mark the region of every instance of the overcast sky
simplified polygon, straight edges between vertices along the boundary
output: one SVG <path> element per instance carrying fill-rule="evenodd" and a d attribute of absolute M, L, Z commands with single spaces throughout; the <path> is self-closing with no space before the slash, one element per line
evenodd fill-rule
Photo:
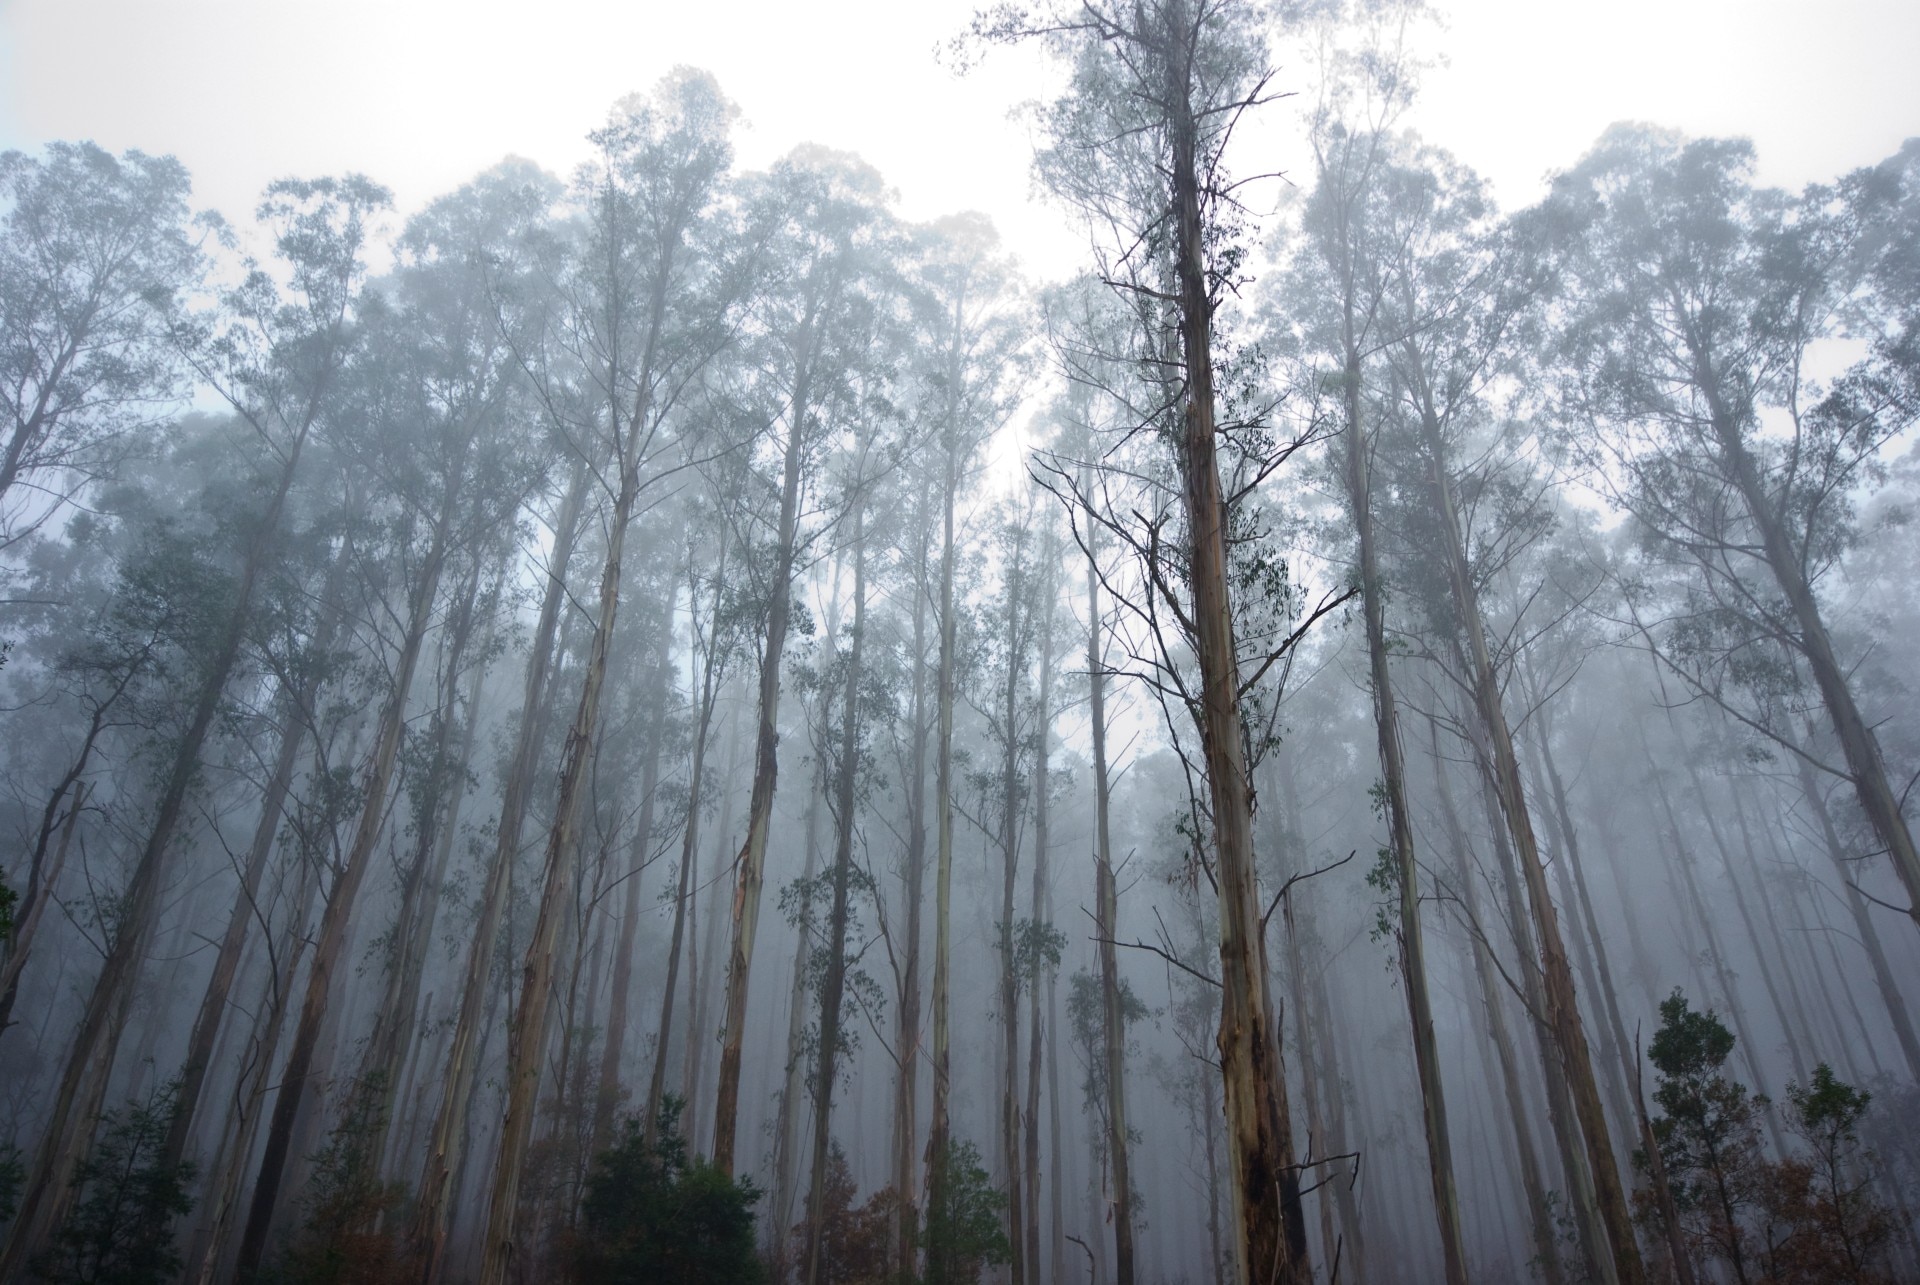
<path fill-rule="evenodd" d="M 744 113 L 740 160 L 759 166 L 806 140 L 861 153 L 899 190 L 903 214 L 920 219 L 967 207 L 986 210 L 1039 277 L 1068 271 L 1077 245 L 1061 216 L 1030 198 L 1028 135 L 1008 109 L 1044 89 L 1035 54 L 1000 50 L 963 79 L 937 63 L 933 50 L 965 27 L 972 0 L 215 0 L 0 0 L 0 147 L 32 148 L 52 139 L 90 138 L 105 146 L 177 154 L 195 175 L 196 203 L 244 218 L 264 182 L 282 175 L 360 170 L 392 187 L 405 212 L 513 152 L 564 174 L 585 154 L 584 136 L 621 94 L 648 87 L 677 62 L 710 69 Z M 1609 121 L 1638 118 L 1698 133 L 1742 133 L 1755 139 L 1766 180 L 1793 186 L 1881 158 L 1920 129 L 1920 1 L 1903 0 L 1607 0 L 1583 5 L 1529 0 L 1443 0 L 1446 67 L 1430 73 L 1415 123 L 1490 178 L 1507 205 L 1533 200 L 1546 172 L 1572 164 Z M 1301 174 L 1284 119 L 1273 121 L 1279 160 Z M 1300 84 L 1307 69 L 1283 67 L 1283 81 Z"/>

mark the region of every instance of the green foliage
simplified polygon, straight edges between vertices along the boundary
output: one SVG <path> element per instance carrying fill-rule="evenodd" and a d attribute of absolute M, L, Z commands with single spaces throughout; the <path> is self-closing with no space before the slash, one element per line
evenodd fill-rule
<path fill-rule="evenodd" d="M 170 1080 L 118 1111 L 107 1111 L 100 1121 L 99 1142 L 75 1172 L 76 1203 L 45 1254 L 35 1262 L 35 1273 L 50 1285 L 159 1285 L 175 1277 L 182 1264 L 173 1237 L 173 1221 L 191 1210 L 193 1202 L 188 1192 L 195 1173 L 193 1164 L 164 1165 L 160 1153 L 177 1107 L 178 1080 Z"/>
<path fill-rule="evenodd" d="M 1805 1146 L 1805 1153 L 1768 1161 L 1759 1146 L 1756 1116 L 1768 1101 L 1721 1074 L 1736 1040 L 1714 1014 L 1694 1012 L 1678 990 L 1661 1005 L 1663 1024 L 1648 1049 L 1661 1079 L 1653 1098 L 1665 1114 L 1652 1122 L 1684 1234 L 1697 1253 L 1728 1264 L 1737 1280 L 1764 1280 L 1771 1285 L 1826 1285 L 1832 1281 L 1870 1285 L 1890 1279 L 1874 1265 L 1895 1231 L 1894 1219 L 1871 1193 L 1874 1159 L 1859 1143 L 1859 1129 L 1872 1097 L 1837 1079 L 1825 1063 L 1818 1065 L 1809 1085 L 1789 1084 L 1790 1124 Z M 1650 1192 L 1636 1197 L 1643 1221 L 1659 1219 Z"/>
<path fill-rule="evenodd" d="M 581 1208 L 581 1226 L 569 1243 L 570 1278 L 585 1285 L 646 1285 L 670 1281 L 680 1285 L 759 1285 L 765 1274 L 755 1252 L 752 1206 L 761 1194 L 748 1179 L 734 1180 L 709 1163 L 690 1159 L 677 1123 L 683 1102 L 670 1096 L 662 1103 L 654 1146 L 647 1146 L 638 1120 L 627 1119 L 621 1142 L 596 1157 Z"/>
<path fill-rule="evenodd" d="M 1712 1011 L 1695 1012 L 1678 988 L 1660 1005 L 1662 1024 L 1649 1045 L 1648 1056 L 1661 1077 L 1652 1098 L 1665 1114 L 1651 1122 L 1679 1217 L 1690 1240 L 1733 1266 L 1737 1275 L 1743 1275 L 1752 1251 L 1746 1217 L 1760 1201 L 1762 1175 L 1757 1113 L 1767 1102 L 1721 1072 L 1736 1043 L 1733 1035 Z"/>
<path fill-rule="evenodd" d="M 1083 1070 L 1082 1089 L 1084 1106 L 1103 1123 L 1106 1118 L 1107 1072 L 1105 1054 L 1104 996 L 1100 976 L 1087 970 L 1079 970 L 1070 979 L 1067 1012 L 1072 1046 Z M 1123 976 L 1118 985 L 1123 1030 L 1149 1017 L 1149 1011 Z M 1103 1124 L 1095 1143 L 1096 1149 L 1104 1148 L 1106 1130 Z"/>
<path fill-rule="evenodd" d="M 1364 876 L 1365 884 L 1380 895 L 1374 906 L 1374 921 L 1369 931 L 1370 940 L 1376 943 L 1390 939 L 1397 940 L 1398 905 L 1401 883 L 1399 862 L 1391 846 L 1377 847 L 1375 860 Z M 1376 816 L 1384 813 L 1384 787 L 1378 782 L 1371 788 Z"/>
<path fill-rule="evenodd" d="M 1016 921 L 1013 928 L 1012 953 L 1015 975 L 1029 992 L 1046 976 L 1058 969 L 1066 942 L 1065 934 L 1049 923 L 1033 918 L 1024 918 Z"/>
<path fill-rule="evenodd" d="M 947 1182 L 940 1206 L 928 1208 L 921 1241 L 926 1253 L 925 1285 L 956 1285 L 977 1280 L 984 1267 L 1008 1263 L 1012 1251 L 1002 1227 L 1001 1213 L 1006 1201 L 1004 1193 L 992 1186 L 976 1146 L 969 1142 L 949 1143 L 946 1161 Z"/>

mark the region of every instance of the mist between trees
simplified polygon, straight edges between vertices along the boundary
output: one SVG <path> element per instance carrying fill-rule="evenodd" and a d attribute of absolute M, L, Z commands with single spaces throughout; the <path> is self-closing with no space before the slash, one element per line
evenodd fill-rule
<path fill-rule="evenodd" d="M 1088 238 L 1079 265 L 1017 265 L 981 214 L 904 222 L 882 177 L 853 155 L 808 145 L 759 173 L 734 166 L 724 91 L 692 69 L 615 104 L 570 179 L 509 159 L 414 213 L 359 174 L 275 182 L 244 225 L 193 212 L 188 174 L 173 159 L 70 142 L 0 157 L 0 624 L 7 845 L 0 862 L 0 1279 L 59 1282 L 1521 1282 L 1885 1282 L 1920 1279 L 1920 865 L 1908 812 L 1920 760 L 1915 421 L 1920 414 L 1920 146 L 1795 194 L 1756 186 L 1748 144 L 1617 125 L 1517 212 L 1404 118 L 1419 83 L 1412 3 L 1277 9 L 1243 0 L 1094 0 L 985 11 L 942 57 L 957 68 L 1029 41 L 1056 57 L 1065 90 L 1032 107 L 1036 178 Z M 1298 92 L 1313 165 L 1279 184 L 1240 126 Z"/>

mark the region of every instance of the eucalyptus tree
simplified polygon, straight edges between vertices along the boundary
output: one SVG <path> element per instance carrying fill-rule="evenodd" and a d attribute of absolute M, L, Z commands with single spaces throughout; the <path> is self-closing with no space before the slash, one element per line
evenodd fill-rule
<path fill-rule="evenodd" d="M 55 142 L 39 158 L 13 150 L 0 155 L 0 336 L 0 400 L 7 412 L 0 430 L 0 549 L 41 528 L 87 485 L 111 478 L 123 453 L 150 448 L 159 417 L 184 394 L 184 364 L 169 335 L 169 314 L 197 287 L 204 263 L 188 215 L 189 175 L 176 159 L 129 151 L 117 157 L 91 143 Z"/>
<path fill-rule="evenodd" d="M 1261 905 L 1253 856 L 1250 739 L 1263 740 L 1261 728 L 1248 728 L 1242 703 L 1289 648 L 1281 644 L 1244 674 L 1235 612 L 1259 595 L 1284 614 L 1292 605 L 1281 563 L 1268 562 L 1263 594 L 1235 590 L 1229 549 L 1249 550 L 1243 532 L 1230 532 L 1236 501 L 1246 500 L 1289 453 L 1269 436 L 1259 395 L 1240 402 L 1245 367 L 1236 365 L 1220 306 L 1244 273 L 1243 208 L 1225 162 L 1235 124 L 1272 94 L 1264 7 L 1244 0 L 1152 0 L 1148 3 L 1049 4 L 1033 10 L 995 9 L 976 18 L 975 33 L 988 40 L 1041 39 L 1069 66 L 1069 88 L 1041 113 L 1048 140 L 1039 160 L 1040 176 L 1058 196 L 1086 214 L 1099 237 L 1100 275 L 1126 294 L 1139 326 L 1134 358 L 1149 369 L 1154 404 L 1139 425 L 1160 444 L 1157 519 L 1133 543 L 1153 547 L 1156 578 L 1149 588 L 1196 671 L 1190 684 L 1165 684 L 1181 666 L 1159 668 L 1169 699 L 1198 734 L 1212 875 L 1218 890 L 1222 1001 L 1218 1038 L 1238 1221 L 1236 1262 L 1243 1280 L 1297 1282 L 1310 1276 L 1280 1049 L 1268 989 Z M 1246 474 L 1223 480 L 1222 453 L 1229 463 L 1248 461 Z"/>
<path fill-rule="evenodd" d="M 997 1130 L 1000 1150 L 998 1171 L 1006 1182 L 1011 1277 L 1015 1285 L 1023 1285 L 1030 1277 L 1024 1221 L 1027 1211 L 1022 1185 L 1022 1122 L 1019 1111 L 1019 1009 L 1021 989 L 1016 901 L 1017 875 L 1032 782 L 1034 704 L 1027 691 L 1038 644 L 1036 617 L 1042 611 L 1034 494 L 1025 492 L 1004 498 L 990 521 L 988 549 L 997 582 L 980 605 L 974 629 L 976 648 L 972 676 L 979 689 L 966 695 L 980 716 L 992 757 L 972 775 L 971 784 L 980 806 L 974 820 L 998 848 L 1001 898 L 996 923 L 998 1088 Z"/>
<path fill-rule="evenodd" d="M 330 443 L 343 468 L 378 498 L 366 530 L 353 542 L 370 608 L 366 645 L 385 677 L 362 780 L 357 827 L 329 886 L 304 993 L 255 1180 L 238 1263 L 243 1274 L 258 1269 L 276 1211 L 296 1120 L 308 1099 L 311 1075 L 329 1059 L 319 1042 L 334 990 L 334 975 L 352 932 L 359 893 L 388 822 L 388 803 L 409 721 L 412 689 L 430 632 L 463 604 L 442 602 L 449 567 L 482 565 L 492 558 L 500 530 L 517 512 L 530 467 L 510 400 L 519 372 L 491 315 L 484 262 L 492 241 L 511 233 L 545 197 L 527 175 L 509 173 L 444 199 L 412 222 L 400 243 L 401 265 L 389 299 L 374 316 L 354 398 L 329 428 Z M 371 1055 L 380 1071 L 397 1061 L 398 1029 L 377 1030 Z M 398 933 L 404 950 L 413 925 L 403 922 Z"/>
<path fill-rule="evenodd" d="M 962 552 L 956 520 L 982 445 L 1014 408 L 1024 329 L 1016 311 L 1018 284 L 1013 263 L 1001 250 L 997 233 L 984 215 L 970 214 L 947 218 L 922 230 L 922 253 L 916 265 L 926 365 L 919 416 L 935 426 L 928 465 L 938 476 L 940 559 L 935 620 L 939 635 L 934 683 L 934 815 L 935 881 L 934 956 L 930 987 L 930 1110 L 926 1145 L 924 1209 L 948 1209 L 951 1161 L 956 1152 L 951 1123 L 951 1006 L 955 780 L 955 705 L 957 690 L 959 605 L 955 584 Z M 917 1028 L 899 1050 L 907 1066 L 895 1095 L 895 1182 L 906 1206 L 912 1190 L 910 1107 L 917 1061 L 906 1054 L 920 1042 Z M 924 1245 L 927 1280 L 949 1282 L 959 1263 L 943 1246 Z M 902 1264 L 912 1262 L 914 1228 L 904 1212 L 897 1233 Z M 918 940 L 909 943 L 908 976 L 918 971 Z"/>
<path fill-rule="evenodd" d="M 1591 1212 L 1599 1224 L 1588 1235 L 1598 1270 L 1626 1285 L 1645 1279 L 1624 1185 L 1609 1132 L 1558 910 L 1549 889 L 1506 704 L 1506 677 L 1523 627 L 1519 620 L 1494 623 L 1485 605 L 1491 583 L 1555 524 L 1549 481 L 1537 467 L 1530 424 L 1501 419 L 1495 382 L 1511 364 L 1541 285 L 1541 271 L 1522 238 L 1493 234 L 1491 208 L 1477 179 L 1442 154 L 1410 145 L 1390 170 L 1375 253 L 1394 284 L 1386 300 L 1395 340 L 1385 349 L 1390 388 L 1381 413 L 1394 418 L 1403 443 L 1406 541 L 1432 558 L 1426 608 L 1455 682 L 1472 705 L 1471 738 L 1512 846 L 1532 931 L 1527 960 L 1538 959 L 1539 1000 L 1553 1049 L 1544 1055 L 1549 1082 L 1564 1074 L 1570 1123 L 1578 1130 L 1580 1156 L 1562 1137 L 1563 1156 L 1577 1193 L 1582 1164 L 1593 1186 Z"/>
<path fill-rule="evenodd" d="M 477 684 L 485 673 L 506 564 L 513 555 L 518 513 L 555 464 L 545 441 L 525 429 L 535 413 L 496 303 L 501 283 L 553 200 L 553 181 L 526 162 L 506 162 L 433 204 L 410 221 L 399 242 L 400 262 L 389 286 L 397 331 L 392 350 L 407 388 L 399 423 L 385 425 L 362 462 L 381 491 L 413 504 L 424 494 L 439 502 L 435 519 L 449 525 L 437 574 L 447 588 L 437 614 L 441 687 L 410 785 L 417 796 L 412 857 L 401 873 L 400 901 L 389 938 L 385 988 L 359 1079 L 380 1099 L 374 1140 L 385 1132 L 413 1031 L 420 982 L 457 823 L 458 804 L 477 713 L 470 698 L 463 718 L 457 707 L 459 683 Z M 406 550 L 382 550 L 383 572 L 407 566 Z M 456 727 L 467 748 L 456 752 Z"/>
<path fill-rule="evenodd" d="M 205 746 L 242 649 L 260 587 L 277 555 L 287 503 L 314 427 L 335 408 L 337 380 L 355 347 L 369 223 L 388 202 L 387 192 L 362 177 L 281 181 L 269 187 L 257 215 L 272 231 L 288 277 L 284 287 L 267 267 L 249 260 L 243 280 L 208 315 L 173 314 L 172 330 L 186 345 L 192 367 L 232 407 L 235 449 L 247 460 L 252 481 L 243 504 L 230 514 L 228 577 L 213 642 L 189 679 L 191 712 L 168 754 L 159 793 L 121 902 L 123 906 L 100 972 L 90 987 L 0 1263 L 0 1272 L 15 1274 L 44 1246 L 72 1196 L 71 1179 L 84 1155 L 111 1073 L 126 1004 L 138 979 L 159 915 L 160 899 Z"/>
<path fill-rule="evenodd" d="M 1368 6 L 1360 48 L 1323 58 L 1324 82 L 1310 119 L 1316 178 L 1302 214 L 1302 233 L 1285 302 L 1281 305 L 1303 358 L 1338 389 L 1340 477 L 1354 539 L 1353 572 L 1361 604 L 1388 845 L 1381 849 L 1383 886 L 1393 891 L 1397 905 L 1395 933 L 1410 1020 L 1433 1202 L 1446 1280 L 1462 1285 L 1467 1277 L 1447 1104 L 1440 1066 L 1420 909 L 1418 866 L 1398 702 L 1393 687 L 1387 617 L 1388 584 L 1377 532 L 1373 469 L 1379 434 L 1372 426 L 1365 366 L 1421 318 L 1402 315 L 1387 299 L 1400 285 L 1373 245 L 1379 204 L 1392 199 L 1382 172 L 1390 163 L 1397 120 L 1410 104 L 1415 77 L 1404 39 L 1404 24 L 1419 11 L 1417 5 Z"/>
<path fill-rule="evenodd" d="M 690 506 L 683 565 L 687 586 L 689 652 L 688 715 L 692 723 L 685 778 L 686 812 L 682 827 L 666 967 L 648 1085 L 642 1117 L 643 1138 L 649 1146 L 655 1141 L 663 1102 L 685 937 L 703 816 L 713 790 L 707 778 L 707 758 L 715 708 L 731 668 L 745 650 L 757 611 L 757 601 L 733 579 L 739 553 L 734 541 L 739 509 L 751 479 L 745 450 L 713 458 L 702 470 L 704 483 Z"/>
<path fill-rule="evenodd" d="M 1879 473 L 1882 448 L 1920 416 L 1911 315 L 1912 241 L 1882 231 L 1876 209 L 1912 209 L 1913 167 L 1894 167 L 1843 192 L 1815 186 L 1797 198 L 1752 184 L 1752 146 L 1736 140 L 1690 140 L 1644 127 L 1618 126 L 1578 165 L 1557 179 L 1541 214 L 1558 250 L 1565 282 L 1559 336 L 1568 445 L 1609 499 L 1629 515 L 1647 561 L 1687 571 L 1685 596 L 1647 624 L 1665 659 L 1682 680 L 1791 752 L 1804 752 L 1795 726 L 1775 728 L 1760 709 L 1735 700 L 1749 656 L 1778 646 L 1804 664 L 1842 755 L 1833 771 L 1848 780 L 1920 923 L 1920 854 L 1868 714 L 1833 636 L 1822 591 L 1857 536 L 1856 495 Z M 1867 356 L 1833 378 L 1821 379 L 1815 345 L 1845 329 L 1869 339 Z"/>
<path fill-rule="evenodd" d="M 579 703 L 563 745 L 552 826 L 545 843 L 537 917 L 525 950 L 519 993 L 509 1026 L 506 1111 L 490 1192 L 480 1280 L 496 1285 L 513 1269 L 518 1198 L 547 1043 L 551 990 L 559 962 L 560 934 L 585 805 L 611 644 L 618 613 L 625 542 L 637 510 L 696 463 L 701 448 L 678 431 L 678 412 L 716 357 L 732 343 L 740 264 L 730 259 L 724 188 L 731 157 L 728 131 L 735 112 L 708 75 L 681 68 L 667 77 L 650 98 L 631 97 L 616 105 L 608 124 L 592 136 L 600 154 L 576 178 L 575 195 L 586 228 L 560 288 L 565 301 L 557 344 L 578 362 L 583 398 L 565 399 L 535 375 L 549 415 L 593 471 L 606 508 L 601 515 L 605 555 L 582 675 Z"/>
<path fill-rule="evenodd" d="M 850 955 L 856 892 L 877 896 L 870 874 L 854 866 L 859 814 L 876 784 L 870 725 L 889 717 L 890 692 L 877 687 L 867 666 L 869 513 L 873 509 L 883 533 L 888 513 L 870 497 L 876 472 L 884 466 L 885 447 L 875 451 L 875 426 L 868 422 L 857 427 L 842 470 L 848 513 L 847 545 L 852 563 L 851 616 L 845 653 L 832 657 L 832 685 L 838 697 L 840 725 L 822 757 L 824 773 L 832 782 L 829 805 L 834 825 L 834 848 L 822 895 L 804 899 L 826 903 L 826 925 L 818 943 L 818 1012 L 811 1083 L 815 1105 L 803 1281 L 810 1285 L 826 1281 L 824 1251 L 834 1095 L 841 1072 L 840 1057 L 853 1051 L 846 1004 L 851 988 L 878 989 L 872 979 L 857 971 L 861 950 Z M 858 399 L 868 404 L 847 411 L 865 421 L 884 410 L 872 395 Z M 873 998 L 857 997 L 870 1008 Z"/>
<path fill-rule="evenodd" d="M 756 548 L 746 568 L 762 606 L 753 772 L 745 838 L 731 869 L 732 898 L 713 1135 L 713 1162 L 724 1174 L 733 1174 L 749 988 L 777 778 L 781 671 L 794 610 L 793 585 L 838 514 L 825 511 L 818 475 L 823 450 L 852 427 L 836 420 L 848 410 L 853 376 L 874 341 L 872 319 L 887 292 L 892 224 L 878 174 L 851 157 L 809 146 L 773 166 L 752 198 L 756 219 L 764 219 L 769 280 L 756 298 L 746 359 L 755 367 L 749 395 L 780 445 L 765 460 L 776 505 L 756 519 L 742 542 Z"/>

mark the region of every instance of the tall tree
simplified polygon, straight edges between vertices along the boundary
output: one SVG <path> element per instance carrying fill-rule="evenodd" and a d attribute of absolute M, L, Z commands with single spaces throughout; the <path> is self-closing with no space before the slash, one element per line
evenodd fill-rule
<path fill-rule="evenodd" d="M 713 1160 L 723 1173 L 733 1174 L 750 977 L 777 779 L 781 672 L 793 607 L 793 580 L 806 563 L 819 528 L 803 510 L 823 442 L 836 426 L 829 422 L 855 354 L 867 341 L 866 319 L 874 302 L 866 281 L 879 265 L 876 251 L 887 226 L 879 175 L 850 157 L 804 148 L 774 168 L 762 197 L 774 226 L 769 254 L 779 259 L 781 279 L 759 300 L 768 379 L 759 390 L 770 420 L 782 429 L 777 510 L 764 563 L 755 562 L 765 613 L 761 642 L 753 776 L 745 840 L 734 861 L 720 1060 L 714 1110 Z"/>
<path fill-rule="evenodd" d="M 1686 569 L 1689 586 L 1657 630 L 1665 658 L 1691 687 L 1726 704 L 1753 668 L 1745 662 L 1755 646 L 1783 648 L 1805 666 L 1838 743 L 1844 774 L 1908 896 L 1910 913 L 1920 925 L 1920 855 L 1874 731 L 1821 605 L 1821 585 L 1855 538 L 1854 495 L 1878 468 L 1880 448 L 1920 417 L 1920 363 L 1910 319 L 1863 284 L 1892 271 L 1902 243 L 1863 234 L 1889 200 L 1883 184 L 1865 184 L 1848 195 L 1816 186 L 1798 199 L 1751 184 L 1752 146 L 1726 140 L 1688 140 L 1643 126 L 1611 129 L 1579 165 L 1559 178 L 1542 212 L 1564 262 L 1568 320 L 1559 338 L 1565 372 L 1564 410 L 1579 430 L 1567 439 L 1633 523 L 1649 561 Z M 1868 356 L 1832 382 L 1816 381 L 1809 354 L 1851 314 L 1872 341 Z M 1770 726 L 1763 707 L 1742 720 L 1795 752 L 1797 728 Z M 1895 194 L 1914 177 L 1896 167 L 1886 173 Z"/>
<path fill-rule="evenodd" d="M 1164 442 L 1177 482 L 1179 517 L 1164 539 L 1178 562 L 1151 587 L 1175 621 L 1198 674 L 1178 697 L 1199 736 L 1212 874 L 1218 892 L 1222 1003 L 1218 1039 L 1238 1222 L 1236 1262 L 1243 1281 L 1305 1282 L 1310 1274 L 1279 1042 L 1270 1001 L 1252 835 L 1253 792 L 1243 697 L 1278 657 L 1243 676 L 1227 539 L 1232 503 L 1258 484 L 1231 493 L 1223 486 L 1216 370 L 1228 345 L 1215 320 L 1224 292 L 1241 275 L 1242 251 L 1232 226 L 1237 208 L 1224 154 L 1239 119 L 1268 96 L 1271 73 L 1261 11 L 1237 0 L 1153 0 L 992 10 L 976 19 L 975 32 L 989 40 L 1043 39 L 1073 68 L 1071 88 L 1042 112 L 1050 141 L 1040 160 L 1040 175 L 1059 196 L 1088 213 L 1116 242 L 1099 275 L 1119 284 L 1141 324 L 1139 359 L 1155 368 L 1163 411 L 1144 424 Z M 1257 415 L 1228 417 L 1229 454 L 1256 435 Z M 1147 542 L 1163 543 L 1158 526 Z"/>
<path fill-rule="evenodd" d="M 281 1076 L 241 1246 L 240 1271 L 249 1276 L 259 1268 L 275 1213 L 296 1119 L 305 1104 L 339 964 L 350 936 L 359 892 L 387 824 L 389 799 L 408 722 L 412 687 L 427 639 L 439 616 L 442 584 L 451 561 L 484 562 L 499 528 L 518 508 L 517 435 L 509 434 L 504 402 L 514 377 L 507 350 L 484 320 L 484 279 L 474 266 L 486 223 L 514 223 L 513 207 L 528 196 L 526 186 L 508 175 L 490 211 L 480 192 L 457 194 L 416 222 L 402 246 L 408 264 L 394 305 L 377 315 L 362 372 L 367 399 L 339 417 L 334 451 L 386 498 L 375 539 L 363 543 L 371 592 L 396 635 L 373 643 L 390 670 L 360 787 L 358 825 L 329 887 L 300 1013 Z"/>
<path fill-rule="evenodd" d="M 71 1180 L 87 1149 L 117 1051 L 124 1009 L 142 968 L 159 917 L 159 899 L 209 734 L 240 655 L 260 587 L 277 553 L 287 506 L 310 435 L 332 402 L 335 381 L 352 351 L 369 222 L 389 201 L 386 191 L 356 175 L 344 179 L 284 180 L 271 185 L 258 210 L 291 274 L 291 289 L 284 295 L 265 268 L 255 264 L 215 317 L 176 320 L 196 369 L 231 406 L 256 485 L 250 506 L 234 523 L 234 550 L 223 622 L 195 671 L 189 720 L 169 751 L 162 784 L 125 892 L 107 956 L 90 990 L 0 1262 L 0 1274 L 16 1275 L 45 1244 L 72 1198 Z"/>
<path fill-rule="evenodd" d="M 999 251 L 998 236 L 984 216 L 966 215 L 945 220 L 926 230 L 926 249 L 918 270 L 925 295 L 923 323 L 928 332 L 928 400 L 923 413 L 937 426 L 935 468 L 939 477 L 940 565 L 936 619 L 939 636 L 935 677 L 935 780 L 934 787 L 935 887 L 934 955 L 930 999 L 930 1113 L 925 1154 L 925 1210 L 942 1212 L 950 1207 L 950 1163 L 956 1151 L 951 1122 L 951 1008 L 955 777 L 955 711 L 959 605 L 956 598 L 957 563 L 962 554 L 956 519 L 980 446 L 1011 408 L 1011 381 L 1018 369 L 1015 357 L 1022 335 L 1010 308 L 1015 295 L 1012 267 Z M 951 1282 L 959 1263 L 929 1244 L 925 1264 L 929 1282 Z"/>
<path fill-rule="evenodd" d="M 514 1222 L 548 1036 L 548 1015 L 560 948 L 559 939 L 582 820 L 620 594 L 625 539 L 644 497 L 699 457 L 672 432 L 672 415 L 699 374 L 731 340 L 732 281 L 713 244 L 724 232 L 713 212 L 731 157 L 728 132 L 734 111 L 708 76 L 683 69 L 668 76 L 651 99 L 632 97 L 617 105 L 607 126 L 594 135 L 600 158 L 581 172 L 577 193 L 590 227 L 572 286 L 572 331 L 587 354 L 585 376 L 594 392 L 581 431 L 604 425 L 605 440 L 587 458 L 606 463 L 605 557 L 577 708 L 563 747 L 553 821 L 543 856 L 539 908 L 522 964 L 520 989 L 509 1029 L 507 1106 L 491 1189 L 481 1273 L 482 1285 L 502 1285 L 515 1260 Z"/>

